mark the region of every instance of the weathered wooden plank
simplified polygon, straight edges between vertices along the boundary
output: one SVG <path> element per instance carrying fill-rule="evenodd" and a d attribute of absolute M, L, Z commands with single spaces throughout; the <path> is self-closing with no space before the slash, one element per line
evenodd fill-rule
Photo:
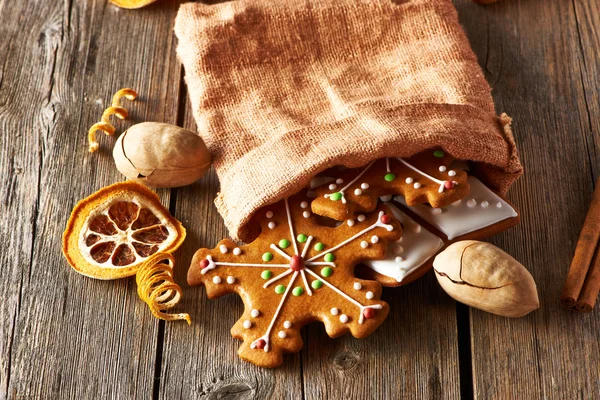
<path fill-rule="evenodd" d="M 79 1 L 43 2 L 30 0 L 14 5 L 2 4 L 2 53 L 2 83 L 0 89 L 0 123 L 2 127 L 2 172 L 9 176 L 11 185 L 1 187 L 7 216 L 0 225 L 10 239 L 6 253 L 3 246 L 0 291 L 2 297 L 2 349 L 0 398 L 109 398 L 152 397 L 158 323 L 137 296 L 134 279 L 103 283 L 82 277 L 69 268 L 60 251 L 61 235 L 70 211 L 77 200 L 106 185 L 123 179 L 114 167 L 109 148 L 115 139 L 100 138 L 103 144 L 100 153 L 91 155 L 87 152 L 86 129 L 98 119 L 115 90 L 124 86 L 134 87 L 141 95 L 137 102 L 125 105 L 131 110 L 130 121 L 116 125 L 123 128 L 136 121 L 175 119 L 180 77 L 173 55 L 172 26 L 178 2 L 163 1 L 161 5 L 134 12 L 120 10 L 104 1 Z M 169 195 L 166 191 L 162 196 L 168 203 Z"/>
<path fill-rule="evenodd" d="M 238 358 L 237 349 L 241 343 L 230 336 L 229 332 L 231 327 L 243 312 L 243 304 L 238 296 L 231 295 L 215 300 L 208 300 L 203 287 L 189 287 L 186 282 L 186 275 L 193 255 L 198 248 L 205 247 L 212 248 L 222 239 L 229 235 L 213 203 L 219 184 L 213 169 L 194 185 L 176 189 L 176 216 L 185 224 L 188 234 L 186 241 L 176 255 L 177 261 L 176 280 L 184 288 L 184 297 L 178 308 L 190 313 L 193 321 L 191 328 L 184 323 L 168 323 L 165 328 L 160 391 L 160 398 L 258 398 L 301 398 L 300 354 L 287 356 L 282 367 L 272 370 L 259 368 Z M 189 102 L 185 109 L 185 117 L 182 123 L 186 128 L 196 131 Z"/>
<path fill-rule="evenodd" d="M 600 7 L 596 1 L 580 1 L 526 2 L 506 1 L 487 7 L 475 6 L 464 0 L 458 2 L 462 21 L 489 80 L 493 86 L 497 109 L 508 113 L 515 119 L 514 130 L 526 172 L 510 192 L 510 197 L 522 213 L 522 225 L 492 240 L 528 267 L 537 281 L 542 309 L 522 319 L 506 319 L 477 311 L 471 312 L 471 332 L 475 398 L 597 398 L 600 394 L 600 319 L 597 313 L 583 316 L 570 313 L 559 306 L 558 300 L 598 172 L 597 150 L 600 115 L 598 111 L 598 36 Z"/>

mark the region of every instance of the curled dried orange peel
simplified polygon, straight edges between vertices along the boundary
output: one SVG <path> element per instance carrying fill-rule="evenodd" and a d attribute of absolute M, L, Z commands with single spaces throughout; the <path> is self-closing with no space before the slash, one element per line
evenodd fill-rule
<path fill-rule="evenodd" d="M 120 105 L 121 98 L 124 97 L 132 101 L 136 99 L 138 93 L 134 90 L 129 88 L 124 88 L 119 90 L 113 95 L 112 104 L 104 111 L 100 122 L 94 124 L 88 131 L 89 152 L 96 152 L 99 148 L 99 144 L 96 138 L 96 131 L 102 131 L 107 135 L 113 136 L 116 130 L 116 129 L 110 122 L 109 118 L 111 115 L 115 115 L 120 119 L 125 119 L 128 115 L 128 111 Z"/>
<path fill-rule="evenodd" d="M 110 0 L 111 3 L 121 8 L 131 9 L 135 9 L 143 7 L 152 3 L 156 1 L 157 0 Z"/>
<path fill-rule="evenodd" d="M 142 264 L 156 253 L 170 253 L 176 250 L 184 240 L 186 235 L 185 229 L 179 221 L 170 215 L 169 211 L 161 204 L 159 198 L 154 192 L 142 185 L 131 182 L 121 182 L 106 187 L 80 201 L 73 210 L 63 236 L 63 252 L 69 263 L 77 272 L 92 278 L 107 280 L 116 279 L 135 275 Z"/>
<path fill-rule="evenodd" d="M 153 315 L 157 318 L 169 321 L 180 320 L 184 320 L 191 324 L 191 319 L 188 313 L 167 314 L 163 311 L 173 308 L 179 301 L 182 295 L 181 287 L 174 282 L 173 275 L 173 268 L 175 264 L 174 258 L 171 254 L 165 253 L 156 253 L 142 263 L 136 275 L 136 281 L 138 285 L 138 296 L 147 303 Z"/>

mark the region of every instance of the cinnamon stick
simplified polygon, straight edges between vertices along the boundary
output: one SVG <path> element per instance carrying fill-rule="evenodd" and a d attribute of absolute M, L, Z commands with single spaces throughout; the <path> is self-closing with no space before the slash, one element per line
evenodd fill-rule
<path fill-rule="evenodd" d="M 576 311 L 587 313 L 592 311 L 600 291 L 600 251 L 597 251 L 593 259 L 592 265 L 587 275 L 582 289 L 575 307 Z"/>
<path fill-rule="evenodd" d="M 600 178 L 596 183 L 591 204 L 590 205 L 577 243 L 575 252 L 563 290 L 561 297 L 561 303 L 566 307 L 571 308 L 575 307 L 582 291 L 595 254 L 600 237 Z M 590 282 L 586 291 L 586 304 L 590 304 L 588 299 L 593 295 L 595 287 L 599 284 Z M 592 278 L 599 282 L 597 271 Z M 594 297 L 594 302 L 598 291 Z"/>

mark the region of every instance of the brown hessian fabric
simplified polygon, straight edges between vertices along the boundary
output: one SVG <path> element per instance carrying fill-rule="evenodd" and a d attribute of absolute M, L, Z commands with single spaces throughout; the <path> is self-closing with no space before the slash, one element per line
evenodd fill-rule
<path fill-rule="evenodd" d="M 198 130 L 212 153 L 221 188 L 215 202 L 233 238 L 247 240 L 253 235 L 248 225 L 255 210 L 302 190 L 318 172 L 336 165 L 359 168 L 374 159 L 388 156 L 407 157 L 426 149 L 439 146 L 459 159 L 475 161 L 477 175 L 491 187 L 503 193 L 522 172 L 507 116 L 496 117 L 488 85 L 460 25 L 451 0 L 301 0 L 297 1 L 240 0 L 213 5 L 190 3 L 181 6 L 174 29 L 179 40 L 178 54 L 185 67 L 187 85 Z"/>

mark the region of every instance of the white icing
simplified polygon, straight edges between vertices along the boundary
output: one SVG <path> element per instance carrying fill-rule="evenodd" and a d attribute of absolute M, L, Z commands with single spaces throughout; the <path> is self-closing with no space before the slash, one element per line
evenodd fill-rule
<path fill-rule="evenodd" d="M 245 320 L 243 323 L 243 327 L 246 329 L 250 329 L 252 326 L 252 322 L 248 320 Z"/>
<path fill-rule="evenodd" d="M 337 179 L 336 180 L 336 184 L 338 184 L 338 185 L 343 183 L 344 182 L 343 179 L 339 178 Z"/>
<path fill-rule="evenodd" d="M 438 215 L 442 213 L 442 209 L 440 208 L 432 208 L 431 212 L 435 215 Z"/>
<path fill-rule="evenodd" d="M 401 158 L 396 159 L 412 170 L 416 172 L 425 177 L 433 182 L 438 184 L 439 186 L 438 192 L 442 193 L 445 189 L 445 182 L 434 177 L 415 167 Z M 455 176 L 457 172 L 453 171 L 449 171 L 448 174 L 450 176 Z M 421 184 L 417 188 L 417 183 L 415 183 L 414 188 L 417 189 L 421 187 Z M 456 186 L 457 182 L 453 182 Z M 410 183 L 407 178 L 407 183 Z"/>
<path fill-rule="evenodd" d="M 373 292 L 369 291 L 368 291 L 365 296 L 368 299 L 373 299 L 374 297 L 374 296 Z"/>
<path fill-rule="evenodd" d="M 363 214 L 359 215 L 358 214 L 357 220 L 360 222 L 364 222 L 366 218 L 365 215 L 361 215 Z"/>
<path fill-rule="evenodd" d="M 221 278 L 218 276 L 214 276 L 212 280 L 213 283 L 216 284 L 220 284 L 221 282 Z"/>
<path fill-rule="evenodd" d="M 253 318 L 257 318 L 260 314 L 260 311 L 256 309 L 252 309 L 250 314 Z"/>
<path fill-rule="evenodd" d="M 266 219 L 267 218 L 269 219 L 273 217 L 273 212 L 271 211 L 267 211 L 266 215 Z"/>
<path fill-rule="evenodd" d="M 472 208 L 476 206 L 477 204 L 476 200 L 475 199 L 472 199 L 468 200 L 466 204 L 467 204 L 467 207 Z"/>
<path fill-rule="evenodd" d="M 343 315 L 340 315 L 339 319 L 341 323 L 347 323 L 349 319 L 347 315 L 345 314 L 341 314 Z"/>
<path fill-rule="evenodd" d="M 460 199 L 450 204 L 453 206 L 459 206 L 462 202 L 462 200 Z"/>
<path fill-rule="evenodd" d="M 287 335 L 285 331 L 279 331 L 278 334 L 279 337 L 282 338 L 282 339 L 287 337 Z"/>
<path fill-rule="evenodd" d="M 219 248 L 220 252 L 224 254 L 228 252 L 228 248 L 224 245 L 220 245 Z"/>
<path fill-rule="evenodd" d="M 439 171 L 441 172 L 445 172 L 447 168 L 445 167 L 447 166 L 443 166 L 443 165 L 439 167 Z"/>
<path fill-rule="evenodd" d="M 376 161 L 373 161 L 367 165 L 364 170 L 359 173 L 357 177 L 356 177 L 345 186 L 341 189 L 340 188 L 339 193 L 342 195 L 341 200 L 343 204 L 346 204 L 345 193 L 345 191 L 355 183 L 370 168 L 375 162 Z M 368 185 L 363 183 L 361 186 L 362 189 L 367 189 Z M 330 196 L 330 194 L 325 194 L 326 198 Z M 330 184 L 330 190 L 334 190 L 335 189 L 331 189 L 332 184 L 331 186 Z M 366 187 L 363 186 L 366 185 Z"/>
<path fill-rule="evenodd" d="M 408 176 L 405 180 L 406 185 L 407 184 L 410 184 L 414 182 L 413 178 L 409 177 Z"/>
<path fill-rule="evenodd" d="M 414 183 L 413 187 L 416 189 L 417 189 L 421 188 L 421 184 L 419 182 L 415 182 L 417 183 Z"/>
<path fill-rule="evenodd" d="M 369 184 L 367 183 L 362 183 L 361 185 L 361 189 L 365 190 L 369 188 Z"/>
<path fill-rule="evenodd" d="M 387 204 L 396 218 L 403 224 L 403 234 L 399 241 L 389 243 L 385 258 L 381 260 L 372 260 L 364 261 L 364 263 L 376 272 L 394 279 L 399 282 L 403 280 L 411 273 L 417 269 L 438 252 L 443 246 L 443 241 L 437 236 L 423 228 L 416 222 L 392 204 Z"/>
<path fill-rule="evenodd" d="M 303 217 L 305 218 L 309 218 L 311 216 L 311 212 L 306 210 L 306 211 L 303 212 Z"/>
<path fill-rule="evenodd" d="M 339 311 L 337 308 L 332 308 L 330 311 L 333 316 L 338 315 Z"/>
<path fill-rule="evenodd" d="M 300 207 L 304 209 L 308 207 L 308 203 L 307 201 L 303 201 L 300 203 Z"/>
<path fill-rule="evenodd" d="M 333 190 L 337 189 L 337 185 L 335 184 L 330 184 L 328 187 L 329 190 Z"/>
<path fill-rule="evenodd" d="M 268 223 L 268 227 L 271 229 L 274 229 L 276 227 L 276 223 L 272 221 Z"/>
<path fill-rule="evenodd" d="M 226 279 L 226 280 L 228 284 L 232 284 L 235 283 L 236 280 L 235 277 L 231 276 L 228 276 Z"/>
<path fill-rule="evenodd" d="M 496 205 L 497 208 L 502 208 L 502 203 L 500 202 L 499 201 Z"/>
<path fill-rule="evenodd" d="M 348 221 L 347 219 L 347 225 L 351 227 L 354 226 L 355 223 L 353 219 L 349 219 Z"/>
<path fill-rule="evenodd" d="M 237 256 L 241 254 L 241 249 L 237 247 L 235 249 L 234 247 L 233 254 Z"/>
<path fill-rule="evenodd" d="M 331 177 L 325 176 L 320 176 L 312 179 L 309 185 L 310 189 L 314 189 L 323 185 L 333 182 L 335 179 Z"/>
<path fill-rule="evenodd" d="M 379 242 L 379 237 L 375 235 L 374 234 L 371 238 L 371 243 L 375 244 Z"/>
<path fill-rule="evenodd" d="M 435 216 L 431 211 L 431 207 L 423 205 L 419 205 L 409 208 L 447 236 L 450 241 L 461 236 L 484 228 L 509 218 L 517 217 L 516 211 L 506 202 L 489 189 L 475 177 L 469 175 L 468 180 L 470 187 L 470 195 L 472 199 L 457 206 L 443 208 L 443 213 Z M 500 203 L 502 207 L 489 207 L 485 208 L 468 206 L 471 201 L 480 203 L 484 201 L 496 204 Z M 402 196 L 395 196 L 396 200 L 406 205 Z"/>
<path fill-rule="evenodd" d="M 292 325 L 290 321 L 285 321 L 283 325 L 284 327 L 284 328 L 288 329 L 291 328 Z"/>
<path fill-rule="evenodd" d="M 362 246 L 360 247 L 364 249 L 368 248 L 369 245 L 367 241 L 361 241 L 360 246 Z"/>
<path fill-rule="evenodd" d="M 359 282 L 355 282 L 353 286 L 355 290 L 358 290 L 362 289 L 362 284 Z"/>
<path fill-rule="evenodd" d="M 483 201 L 480 203 L 481 207 L 486 208 L 489 206 L 489 202 L 484 200 L 485 201 Z"/>
<path fill-rule="evenodd" d="M 357 197 L 358 196 L 362 195 L 362 190 L 358 188 L 356 189 L 355 189 L 354 193 Z"/>
<path fill-rule="evenodd" d="M 456 172 L 454 170 L 450 170 L 449 172 L 448 170 L 448 176 L 452 177 L 456 176 Z"/>

